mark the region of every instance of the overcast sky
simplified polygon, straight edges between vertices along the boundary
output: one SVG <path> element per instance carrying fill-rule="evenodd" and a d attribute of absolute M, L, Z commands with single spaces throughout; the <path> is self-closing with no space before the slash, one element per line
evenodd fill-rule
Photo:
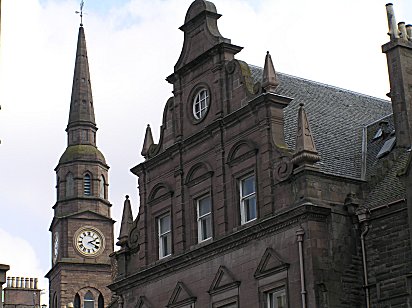
<path fill-rule="evenodd" d="M 0 263 L 11 264 L 10 276 L 43 277 L 51 265 L 51 236 L 48 229 L 52 219 L 52 207 L 55 202 L 55 167 L 66 146 L 66 127 L 68 118 L 79 18 L 74 12 L 79 9 L 79 0 L 2 0 L 0 91 Z M 113 205 L 112 217 L 119 222 L 125 194 L 130 194 L 135 217 L 138 210 L 136 177 L 130 173 L 129 169 L 143 160 L 140 154 L 146 125 L 151 124 L 155 140 L 158 139 L 164 105 L 171 94 L 172 86 L 164 80 L 171 73 L 182 49 L 183 33 L 178 29 L 182 24 L 191 0 L 86 0 L 84 21 L 98 134 L 97 143 L 111 168 L 109 175 L 109 198 Z M 266 50 L 270 51 L 276 70 L 282 72 L 382 98 L 389 90 L 385 57 L 381 52 L 381 44 L 388 42 L 385 0 L 320 0 L 316 1 L 300 0 L 289 1 L 273 0 L 214 0 L 218 13 L 223 14 L 218 23 L 221 34 L 244 48 L 236 57 L 254 65 L 263 66 Z M 394 3 L 397 20 L 412 23 L 412 5 L 410 0 L 401 0 Z M 40 288 L 48 289 L 47 280 L 40 280 Z M 115 238 L 119 234 L 116 225 Z"/>

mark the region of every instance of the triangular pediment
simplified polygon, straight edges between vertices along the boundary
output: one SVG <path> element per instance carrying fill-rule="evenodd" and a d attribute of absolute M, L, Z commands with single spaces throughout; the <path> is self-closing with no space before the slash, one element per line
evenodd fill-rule
<path fill-rule="evenodd" d="M 254 275 L 256 279 L 257 278 L 265 277 L 281 271 L 286 270 L 289 266 L 289 264 L 283 261 L 279 255 L 277 254 L 275 250 L 271 248 L 267 248 L 262 257 L 260 261 L 256 271 Z"/>
<path fill-rule="evenodd" d="M 196 298 L 185 285 L 183 282 L 178 282 L 171 296 L 167 305 L 167 307 L 172 307 L 170 308 L 179 307 L 188 304 L 196 302 Z"/>
<path fill-rule="evenodd" d="M 148 301 L 145 296 L 140 296 L 138 301 L 135 307 L 136 308 L 152 308 L 152 306 Z"/>
<path fill-rule="evenodd" d="M 211 294 L 216 293 L 230 289 L 238 287 L 240 285 L 240 281 L 237 281 L 232 273 L 224 266 L 220 266 L 209 289 L 209 293 Z"/>

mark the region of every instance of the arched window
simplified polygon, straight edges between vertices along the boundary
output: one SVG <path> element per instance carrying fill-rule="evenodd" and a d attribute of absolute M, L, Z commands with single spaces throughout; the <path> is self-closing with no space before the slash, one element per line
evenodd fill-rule
<path fill-rule="evenodd" d="M 80 297 L 78 293 L 76 293 L 74 300 L 74 308 L 80 308 Z"/>
<path fill-rule="evenodd" d="M 100 292 L 98 299 L 98 308 L 104 308 L 104 299 L 101 293 Z"/>
<path fill-rule="evenodd" d="M 94 298 L 93 294 L 89 291 L 85 294 L 84 299 L 84 308 L 94 308 Z"/>
<path fill-rule="evenodd" d="M 91 195 L 91 178 L 90 174 L 85 174 L 84 177 L 84 195 L 89 196 Z"/>
<path fill-rule="evenodd" d="M 53 301 L 53 305 L 52 303 L 53 308 L 58 308 L 58 304 L 57 293 L 55 293 L 54 296 Z"/>
<path fill-rule="evenodd" d="M 105 185 L 106 187 L 105 179 L 103 175 L 101 175 L 100 180 L 100 185 L 99 194 L 100 198 L 105 198 Z"/>
<path fill-rule="evenodd" d="M 66 197 L 70 197 L 74 196 L 74 178 L 72 174 L 70 172 L 66 177 Z"/>

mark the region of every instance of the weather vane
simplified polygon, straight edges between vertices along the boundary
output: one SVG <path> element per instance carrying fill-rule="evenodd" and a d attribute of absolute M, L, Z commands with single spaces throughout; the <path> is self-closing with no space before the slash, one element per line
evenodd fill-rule
<path fill-rule="evenodd" d="M 80 26 L 83 26 L 82 17 L 83 19 L 83 12 L 84 0 L 81 0 L 80 5 L 80 11 L 75 11 L 76 14 L 80 14 L 81 21 Z"/>

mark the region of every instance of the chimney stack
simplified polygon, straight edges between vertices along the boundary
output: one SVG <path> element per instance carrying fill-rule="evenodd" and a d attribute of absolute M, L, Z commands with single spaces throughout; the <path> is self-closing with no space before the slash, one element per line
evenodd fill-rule
<path fill-rule="evenodd" d="M 390 41 L 382 46 L 382 52 L 386 53 L 390 84 L 390 96 L 392 103 L 393 115 L 395 127 L 396 139 L 396 147 L 410 148 L 412 144 L 412 89 L 410 85 L 412 84 L 412 43 L 410 34 L 412 30 L 410 25 L 406 26 L 404 22 L 396 23 L 396 19 L 394 13 L 393 6 L 390 2 L 386 7 L 389 29 Z"/>

